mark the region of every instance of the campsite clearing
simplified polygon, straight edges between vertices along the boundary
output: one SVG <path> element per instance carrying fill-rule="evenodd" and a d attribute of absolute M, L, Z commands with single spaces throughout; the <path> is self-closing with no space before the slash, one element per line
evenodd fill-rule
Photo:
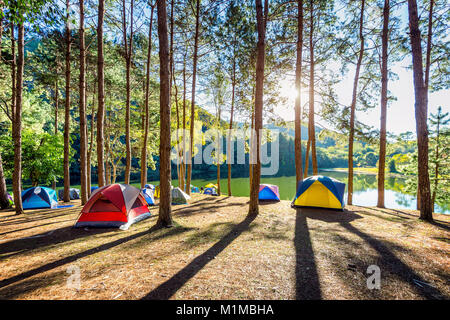
<path fill-rule="evenodd" d="M 434 225 L 417 220 L 417 212 L 412 210 L 396 210 L 347 206 L 343 212 L 320 209 L 291 209 L 289 201 L 261 204 L 260 215 L 253 219 L 247 219 L 248 197 L 217 197 L 193 194 L 189 205 L 173 206 L 175 227 L 167 229 L 153 229 L 159 208 L 151 206 L 152 217 L 131 226 L 129 230 L 109 229 L 72 228 L 81 209 L 79 199 L 71 202 L 76 205 L 72 208 L 27 210 L 24 216 L 16 216 L 13 211 L 0 211 L 0 299 L 140 299 L 144 298 L 203 299 L 439 299 L 450 297 L 448 278 L 450 271 L 450 216 L 435 214 Z M 379 266 L 381 273 L 381 289 L 367 289 L 367 268 L 371 265 Z M 74 270 L 80 270 L 80 288 L 76 288 L 73 281 Z"/>

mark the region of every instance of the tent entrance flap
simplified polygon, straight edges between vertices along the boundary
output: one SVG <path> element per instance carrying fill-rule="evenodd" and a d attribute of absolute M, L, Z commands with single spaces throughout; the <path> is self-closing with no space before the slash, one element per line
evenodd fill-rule
<path fill-rule="evenodd" d="M 302 206 L 312 206 L 330 208 L 342 208 L 342 204 L 340 202 L 332 192 L 321 183 L 319 181 L 315 181 L 306 191 L 295 200 L 295 205 Z"/>

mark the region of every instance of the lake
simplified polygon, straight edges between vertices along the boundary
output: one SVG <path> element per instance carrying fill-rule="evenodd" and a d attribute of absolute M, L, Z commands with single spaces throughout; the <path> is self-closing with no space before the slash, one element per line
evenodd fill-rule
<path fill-rule="evenodd" d="M 385 196 L 385 207 L 395 209 L 416 209 L 416 196 L 404 192 L 405 180 L 397 177 L 389 177 L 386 179 Z M 364 206 L 376 206 L 377 200 L 377 179 L 376 175 L 370 174 L 354 174 L 354 183 L 353 204 Z M 261 183 L 274 184 L 279 186 L 280 196 L 282 200 L 293 200 L 296 192 L 296 185 L 295 176 L 289 177 L 261 177 Z M 249 178 L 233 178 L 231 181 L 231 188 L 233 196 L 249 196 Z M 347 184 L 347 173 L 334 171 L 320 171 L 319 174 L 329 176 Z M 435 205 L 435 212 L 447 214 L 450 214 L 450 203 L 440 203 Z M 192 184 L 199 187 L 204 186 L 210 182 L 215 184 L 217 180 L 211 179 L 193 179 Z M 227 178 L 221 178 L 221 190 L 222 194 L 227 194 Z M 177 180 L 173 180 L 173 185 L 178 185 Z M 153 184 L 159 184 L 156 180 Z M 344 200 L 348 197 L 345 195 Z"/>

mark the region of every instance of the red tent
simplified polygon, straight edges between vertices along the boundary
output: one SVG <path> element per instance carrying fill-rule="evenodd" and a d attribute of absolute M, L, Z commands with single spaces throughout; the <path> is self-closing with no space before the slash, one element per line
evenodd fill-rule
<path fill-rule="evenodd" d="M 130 185 L 120 184 L 112 184 L 96 189 L 93 193 L 83 208 L 77 221 L 74 227 L 119 227 L 124 230 L 128 228 L 131 224 L 149 217 L 150 213 L 145 199 L 139 189 Z"/>

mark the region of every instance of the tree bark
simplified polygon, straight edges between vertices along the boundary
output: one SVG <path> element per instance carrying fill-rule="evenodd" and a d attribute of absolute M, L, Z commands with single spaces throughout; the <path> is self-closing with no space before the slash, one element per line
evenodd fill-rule
<path fill-rule="evenodd" d="M 55 128 L 54 133 L 56 137 L 58 134 L 58 120 L 59 102 L 59 95 L 58 80 L 56 80 L 55 83 L 55 89 L 54 97 L 55 107 L 54 126 Z M 56 192 L 56 185 L 57 181 L 56 178 L 55 178 L 52 183 L 52 190 L 53 188 Z"/>
<path fill-rule="evenodd" d="M 309 134 L 308 132 L 308 137 L 306 149 L 305 162 L 304 174 L 304 178 L 306 178 L 308 177 L 309 163 L 309 156 L 311 143 L 310 142 L 311 140 L 309 138 Z"/>
<path fill-rule="evenodd" d="M 233 128 L 233 120 L 234 110 L 235 98 L 236 76 L 236 58 L 234 54 L 233 58 L 232 77 L 232 89 L 231 108 L 230 115 L 229 130 L 229 134 L 227 144 L 228 171 L 227 183 L 228 191 L 228 196 L 232 196 L 231 187 L 231 163 L 234 159 L 231 158 L 231 132 Z M 236 42 L 234 45 L 236 46 Z"/>
<path fill-rule="evenodd" d="M 196 78 L 197 67 L 198 49 L 199 28 L 200 20 L 200 1 L 202 0 L 197 0 L 196 5 L 196 17 L 195 36 L 194 43 L 193 66 L 192 91 L 190 126 L 190 132 L 189 155 L 190 161 L 188 162 L 187 169 L 187 178 L 186 185 L 190 187 L 185 190 L 187 194 L 190 194 L 190 189 L 192 169 L 193 155 L 194 132 L 195 110 L 195 100 Z"/>
<path fill-rule="evenodd" d="M 303 35 L 303 0 L 298 0 L 297 3 L 298 20 L 297 31 L 296 59 L 295 83 L 296 87 L 295 112 L 295 156 L 296 178 L 296 184 L 297 188 L 300 181 L 303 180 L 302 156 L 301 135 L 301 83 L 302 61 Z"/>
<path fill-rule="evenodd" d="M 104 162 L 104 120 L 105 116 L 104 101 L 104 64 L 103 41 L 104 6 L 105 0 L 99 0 L 98 15 L 97 40 L 98 50 L 97 72 L 98 82 L 98 100 L 97 123 L 97 151 L 98 173 L 97 171 L 98 179 L 98 186 L 101 187 L 105 185 Z"/>
<path fill-rule="evenodd" d="M 147 182 L 147 148 L 149 128 L 149 97 L 150 75 L 151 56 L 152 44 L 152 29 L 153 21 L 154 5 L 151 5 L 151 9 L 149 31 L 149 44 L 147 52 L 146 80 L 145 87 L 145 98 L 144 107 L 145 111 L 144 120 L 144 136 L 142 148 L 141 153 L 141 188 L 143 188 Z"/>
<path fill-rule="evenodd" d="M 85 42 L 84 19 L 84 0 L 79 0 L 80 20 L 80 26 L 79 30 L 80 44 L 80 65 L 79 88 L 79 105 L 80 127 L 80 160 L 81 200 L 82 206 L 86 203 L 88 198 L 87 185 L 87 134 L 86 111 L 86 66 L 85 68 L 86 61 Z"/>
<path fill-rule="evenodd" d="M 221 195 L 220 176 L 220 168 L 222 157 L 222 151 L 220 148 L 221 142 L 219 139 L 223 138 L 221 136 L 219 137 L 218 135 L 217 148 L 216 152 L 217 164 L 217 188 L 218 186 L 217 191 L 218 195 Z M 218 110 L 218 128 L 216 129 L 220 130 L 221 112 L 221 107 L 219 103 Z M 190 185 L 189 188 L 190 190 Z"/>
<path fill-rule="evenodd" d="M 258 37 L 257 48 L 256 73 L 255 102 L 255 129 L 256 159 L 256 163 L 253 167 L 252 174 L 252 183 L 250 193 L 250 199 L 248 216 L 254 216 L 259 213 L 258 196 L 260 181 L 261 166 L 260 157 L 260 131 L 262 128 L 262 114 L 263 104 L 264 82 L 265 50 L 265 38 L 268 7 L 268 0 L 265 1 L 263 10 L 262 0 L 256 0 L 256 12 Z"/>
<path fill-rule="evenodd" d="M 412 53 L 413 75 L 415 94 L 415 109 L 416 127 L 418 150 L 418 188 L 420 195 L 420 219 L 428 221 L 433 221 L 432 212 L 430 186 L 428 167 L 428 140 L 427 117 L 427 111 L 428 97 L 423 75 L 423 68 L 421 42 L 421 35 L 419 27 L 419 22 L 417 8 L 417 4 L 415 0 L 408 0 L 409 25 L 410 33 L 410 38 Z"/>
<path fill-rule="evenodd" d="M 125 50 L 126 68 L 126 111 L 125 118 L 126 154 L 125 182 L 125 184 L 130 184 L 131 160 L 131 148 L 130 125 L 130 110 L 131 90 L 130 77 L 133 40 L 133 18 L 134 0 L 131 0 L 130 28 L 130 32 L 129 43 L 128 42 L 127 34 L 126 11 L 126 6 L 125 0 L 123 0 L 123 34 Z"/>
<path fill-rule="evenodd" d="M 65 34 L 66 32 L 65 71 L 65 111 L 64 134 L 64 159 L 63 163 L 64 167 L 64 187 L 63 202 L 70 202 L 70 164 L 69 160 L 70 150 L 70 102 L 70 90 L 71 72 L 70 65 L 71 43 L 71 38 L 69 26 L 69 15 L 70 5 L 69 0 L 66 0 L 66 9 L 67 13 L 66 20 L 66 27 Z"/>
<path fill-rule="evenodd" d="M 315 66 L 314 55 L 314 44 L 313 40 L 314 28 L 314 19 L 313 21 L 314 13 L 314 5 L 312 0 L 310 0 L 311 13 L 310 16 L 310 33 L 309 37 L 310 49 L 310 62 L 309 101 L 309 123 L 308 128 L 310 144 L 311 152 L 311 156 L 313 171 L 313 175 L 317 175 L 318 173 L 317 157 L 316 152 L 315 127 L 315 123 L 314 96 L 314 71 Z"/>
<path fill-rule="evenodd" d="M 184 55 L 183 66 L 183 134 L 182 153 L 181 164 L 181 168 L 182 190 L 186 192 L 186 184 L 185 180 L 186 172 L 186 163 L 185 159 L 186 155 L 186 60 L 187 48 Z"/>
<path fill-rule="evenodd" d="M 10 23 L 11 41 L 11 53 L 12 57 L 11 64 L 11 81 L 12 79 L 11 88 L 11 114 L 12 122 L 14 123 L 15 110 L 16 104 L 16 66 L 16 47 L 15 40 L 14 27 L 15 27 L 13 22 Z"/>
<path fill-rule="evenodd" d="M 22 103 L 23 83 L 24 61 L 24 26 L 22 22 L 18 26 L 18 46 L 17 69 L 15 96 L 15 110 L 13 118 L 12 135 L 14 143 L 14 168 L 12 180 L 13 187 L 15 208 L 16 214 L 23 214 L 22 198 L 21 197 L 22 183 L 21 179 L 22 175 L 22 167 L 21 165 L 22 157 L 21 153 L 22 149 L 21 141 L 22 143 Z"/>
<path fill-rule="evenodd" d="M 439 142 L 440 138 L 440 132 L 441 110 L 439 107 L 438 112 L 437 127 L 436 138 L 435 159 L 436 163 L 435 166 L 434 179 L 435 177 L 433 192 L 432 191 L 431 204 L 433 209 L 434 209 L 434 205 L 435 203 L 438 185 L 439 171 L 439 160 L 440 154 L 439 150 L 440 144 Z"/>
<path fill-rule="evenodd" d="M 94 132 L 95 104 L 95 87 L 94 85 L 93 90 L 94 90 L 92 98 L 91 115 L 91 120 L 90 135 L 89 140 L 90 138 L 89 149 L 87 155 L 87 186 L 88 198 L 90 197 L 91 193 L 92 178 L 91 173 L 91 161 L 93 146 L 94 136 Z"/>
<path fill-rule="evenodd" d="M 379 163 L 378 168 L 378 194 L 377 207 L 384 208 L 385 206 L 384 198 L 385 194 L 385 172 L 386 150 L 386 129 L 387 105 L 388 71 L 388 54 L 389 24 L 390 4 L 389 0 L 384 0 L 383 19 L 382 42 L 382 52 L 381 75 L 381 98 L 380 135 Z"/>
<path fill-rule="evenodd" d="M 348 193 L 347 202 L 350 206 L 352 204 L 353 186 L 353 153 L 354 133 L 355 113 L 356 109 L 357 91 L 359 79 L 360 69 L 362 62 L 364 51 L 363 21 L 364 13 L 365 0 L 361 0 L 361 5 L 359 29 L 360 48 L 358 58 L 353 85 L 352 100 L 350 108 L 351 113 L 350 117 L 349 130 L 349 136 L 348 159 Z"/>
<path fill-rule="evenodd" d="M 171 143 L 170 120 L 171 116 L 170 101 L 170 83 L 169 56 L 167 24 L 167 17 L 166 4 L 165 0 L 157 0 L 158 31 L 159 39 L 160 74 L 160 196 L 159 215 L 157 223 L 158 226 L 169 227 L 173 225 L 171 214 L 171 168 L 170 157 Z"/>

